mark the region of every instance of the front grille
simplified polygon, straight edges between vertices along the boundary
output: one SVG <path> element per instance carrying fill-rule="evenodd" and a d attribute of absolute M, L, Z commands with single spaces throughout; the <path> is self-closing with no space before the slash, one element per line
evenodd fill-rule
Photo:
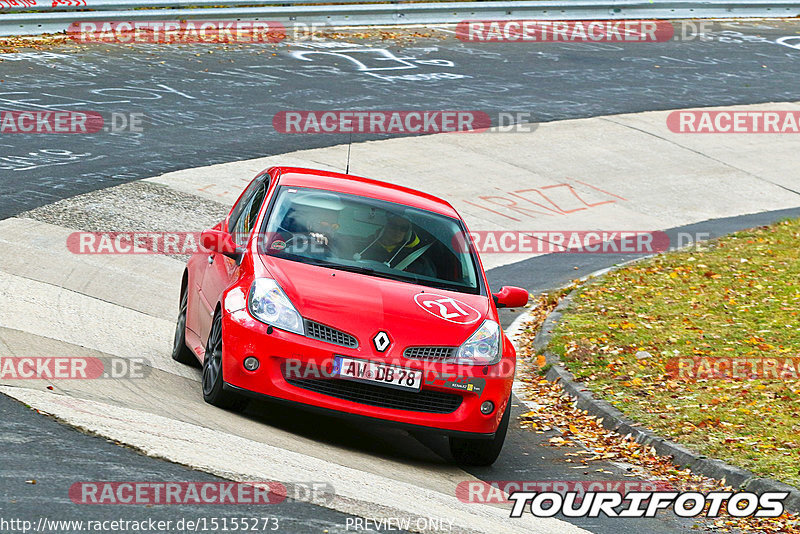
<path fill-rule="evenodd" d="M 455 355 L 457 348 L 455 347 L 437 346 L 419 346 L 417 347 L 410 347 L 406 348 L 403 354 L 405 358 L 412 359 L 435 361 L 443 361 L 452 359 Z"/>
<path fill-rule="evenodd" d="M 460 405 L 462 401 L 462 397 L 458 395 L 435 391 L 422 390 L 418 391 L 407 391 L 371 384 L 340 379 L 286 378 L 287 382 L 294 386 L 337 398 L 378 407 L 410 411 L 445 414 L 454 412 Z"/>
<path fill-rule="evenodd" d="M 338 345 L 350 348 L 358 348 L 358 341 L 354 336 L 328 326 L 306 319 L 304 321 L 306 336 L 312 338 Z"/>

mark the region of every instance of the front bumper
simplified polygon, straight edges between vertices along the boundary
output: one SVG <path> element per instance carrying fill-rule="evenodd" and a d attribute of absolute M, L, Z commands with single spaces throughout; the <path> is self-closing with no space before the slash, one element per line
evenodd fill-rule
<path fill-rule="evenodd" d="M 511 393 L 515 355 L 512 347 L 505 347 L 503 359 L 497 366 L 461 366 L 400 358 L 386 358 L 374 355 L 370 343 L 362 343 L 357 349 L 347 348 L 269 327 L 251 317 L 245 309 L 223 314 L 223 373 L 226 389 L 252 397 L 280 400 L 313 408 L 334 415 L 371 419 L 398 426 L 477 438 L 493 438 Z M 323 368 L 331 363 L 334 355 L 338 355 L 384 363 L 423 371 L 423 383 L 419 393 L 400 391 L 385 386 L 368 384 L 356 388 L 339 388 L 364 383 L 312 375 L 310 379 L 326 381 L 325 386 L 298 379 L 299 374 L 287 374 L 287 369 Z M 261 365 L 254 371 L 246 371 L 242 361 L 249 356 L 257 357 Z M 480 404 L 488 400 L 494 402 L 495 410 L 486 416 L 480 412 Z M 473 381 L 478 387 L 466 389 Z M 346 390 L 347 395 L 340 394 L 342 389 Z"/>

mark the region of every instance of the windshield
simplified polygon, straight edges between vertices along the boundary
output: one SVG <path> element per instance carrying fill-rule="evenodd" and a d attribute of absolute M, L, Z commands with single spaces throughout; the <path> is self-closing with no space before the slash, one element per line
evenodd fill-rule
<path fill-rule="evenodd" d="M 268 255 L 332 268 L 469 293 L 480 293 L 475 259 L 471 250 L 463 245 L 466 234 L 461 221 L 425 210 L 365 197 L 317 189 L 284 186 L 280 188 L 262 237 L 262 252 Z"/>

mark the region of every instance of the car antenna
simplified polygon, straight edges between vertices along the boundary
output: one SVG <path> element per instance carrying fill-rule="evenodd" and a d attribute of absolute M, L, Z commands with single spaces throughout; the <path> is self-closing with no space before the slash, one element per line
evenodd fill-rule
<path fill-rule="evenodd" d="M 349 135 L 348 150 L 347 154 L 346 173 L 344 174 L 349 174 L 350 155 L 352 142 L 352 130 L 351 130 Z"/>

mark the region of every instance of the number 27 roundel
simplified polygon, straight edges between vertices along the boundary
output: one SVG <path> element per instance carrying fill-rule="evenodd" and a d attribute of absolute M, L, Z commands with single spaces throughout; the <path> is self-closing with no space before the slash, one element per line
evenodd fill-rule
<path fill-rule="evenodd" d="M 473 323 L 479 320 L 481 315 L 477 310 L 464 302 L 451 297 L 430 293 L 420 293 L 414 296 L 415 302 L 424 310 L 433 315 L 447 321 L 462 324 L 468 324 Z"/>

